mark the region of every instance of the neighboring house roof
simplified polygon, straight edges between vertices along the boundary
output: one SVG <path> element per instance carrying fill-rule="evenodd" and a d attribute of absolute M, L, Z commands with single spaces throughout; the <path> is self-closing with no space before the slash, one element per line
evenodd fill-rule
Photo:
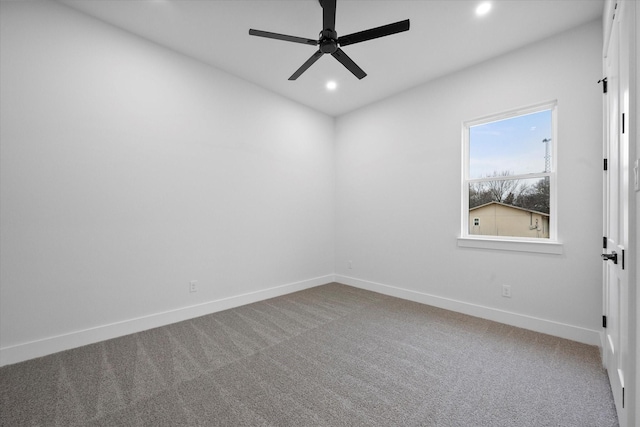
<path fill-rule="evenodd" d="M 549 217 L 551 215 L 546 213 L 533 210 L 515 206 L 499 202 L 493 201 L 492 202 L 486 203 L 469 209 L 470 213 L 473 209 L 474 210 L 494 204 L 502 206 L 519 210 L 532 213 L 538 214 L 540 215 Z"/>

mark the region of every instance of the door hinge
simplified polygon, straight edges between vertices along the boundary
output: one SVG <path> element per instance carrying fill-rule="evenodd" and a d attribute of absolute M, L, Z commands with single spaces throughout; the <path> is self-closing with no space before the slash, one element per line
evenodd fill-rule
<path fill-rule="evenodd" d="M 608 169 L 608 159 L 605 158 L 604 161 L 604 171 L 607 171 Z"/>
<path fill-rule="evenodd" d="M 622 408 L 626 407 L 625 406 L 625 387 L 622 387 Z"/>
<path fill-rule="evenodd" d="M 603 84 L 603 93 L 607 93 L 607 77 L 603 78 L 597 82 L 598 84 L 601 83 Z"/>
<path fill-rule="evenodd" d="M 622 134 L 625 134 L 625 113 L 622 113 Z"/>
<path fill-rule="evenodd" d="M 623 271 L 625 268 L 625 251 L 626 250 L 622 249 L 621 259 L 622 269 Z"/>
<path fill-rule="evenodd" d="M 603 236 L 603 249 L 607 249 L 607 244 L 608 238 L 605 236 Z"/>
<path fill-rule="evenodd" d="M 607 318 L 604 314 L 602 317 L 602 327 L 605 328 L 607 327 Z"/>

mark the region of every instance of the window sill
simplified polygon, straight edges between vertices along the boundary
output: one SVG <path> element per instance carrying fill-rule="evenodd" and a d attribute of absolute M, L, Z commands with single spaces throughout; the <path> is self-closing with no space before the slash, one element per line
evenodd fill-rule
<path fill-rule="evenodd" d="M 538 253 L 551 254 L 559 255 L 563 253 L 563 247 L 562 243 L 550 241 L 513 240 L 507 239 L 501 239 L 485 237 L 458 237 L 457 244 L 460 247 L 510 251 Z"/>

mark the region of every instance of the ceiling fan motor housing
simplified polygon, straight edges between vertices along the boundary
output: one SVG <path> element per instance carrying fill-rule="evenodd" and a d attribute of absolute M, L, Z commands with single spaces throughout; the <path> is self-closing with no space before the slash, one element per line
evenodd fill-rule
<path fill-rule="evenodd" d="M 338 44 L 337 39 L 338 39 L 336 31 L 329 29 L 325 29 L 320 33 L 319 48 L 322 53 L 333 54 L 338 48 Z"/>

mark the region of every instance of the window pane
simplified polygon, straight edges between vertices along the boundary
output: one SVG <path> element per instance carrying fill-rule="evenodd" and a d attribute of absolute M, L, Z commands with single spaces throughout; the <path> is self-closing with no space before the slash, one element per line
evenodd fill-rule
<path fill-rule="evenodd" d="M 552 113 L 551 109 L 539 112 L 469 127 L 469 175 L 471 179 L 495 176 L 516 175 L 546 172 L 551 172 L 551 157 Z"/>
<path fill-rule="evenodd" d="M 469 234 L 474 235 L 549 238 L 550 188 L 550 181 L 548 177 L 531 179 L 510 179 L 469 183 Z"/>

